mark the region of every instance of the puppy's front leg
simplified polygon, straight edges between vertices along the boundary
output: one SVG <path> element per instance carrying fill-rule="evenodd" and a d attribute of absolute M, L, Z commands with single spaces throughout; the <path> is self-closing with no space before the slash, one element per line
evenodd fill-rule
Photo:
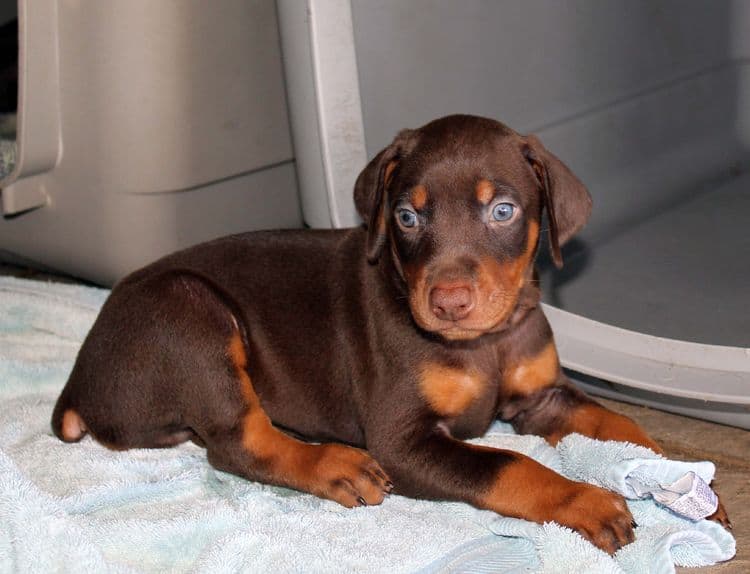
<path fill-rule="evenodd" d="M 633 540 L 632 518 L 622 496 L 591 485 L 571 481 L 529 458 L 515 452 L 468 444 L 453 438 L 440 424 L 428 431 L 401 433 L 396 441 L 392 435 L 394 427 L 375 438 L 368 437 L 368 448 L 395 482 L 395 492 L 412 497 L 461 501 L 508 516 L 521 518 L 541 523 L 553 521 L 576 530 L 600 548 L 610 553 Z"/>
<path fill-rule="evenodd" d="M 541 312 L 536 311 L 527 323 L 525 343 L 512 350 L 506 358 L 502 371 L 502 394 L 498 414 L 501 419 L 512 423 L 518 433 L 543 435 L 550 443 L 555 444 L 564 436 L 576 432 L 596 439 L 626 441 L 648 447 L 658 453 L 663 451 L 633 420 L 605 408 L 574 387 L 562 371 L 550 326 Z"/>
<path fill-rule="evenodd" d="M 647 447 L 657 453 L 662 454 L 663 450 L 641 427 L 630 418 L 612 411 L 601 405 L 573 386 L 561 372 L 554 381 L 526 396 L 517 396 L 505 404 L 499 415 L 505 420 L 510 420 L 517 432 L 524 434 L 537 434 L 543 436 L 553 445 L 568 434 L 577 433 L 601 440 L 612 440 L 629 442 Z"/>
<path fill-rule="evenodd" d="M 543 436 L 552 444 L 556 444 L 562 437 L 575 432 L 597 439 L 624 441 L 645 446 L 657 453 L 664 454 L 663 449 L 638 425 L 628 417 L 614 412 L 599 404 L 579 390 L 563 375 L 559 374 L 556 382 L 540 389 L 527 396 L 518 396 L 513 400 L 508 401 L 501 410 L 500 417 L 511 421 L 516 431 L 522 434 L 537 434 Z M 731 522 L 723 504 L 720 500 L 717 510 L 709 519 L 716 521 L 726 528 L 731 529 Z"/>

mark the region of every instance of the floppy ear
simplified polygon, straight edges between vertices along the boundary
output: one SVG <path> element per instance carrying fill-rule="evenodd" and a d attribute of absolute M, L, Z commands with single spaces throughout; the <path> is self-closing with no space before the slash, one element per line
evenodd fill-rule
<path fill-rule="evenodd" d="M 367 257 L 372 264 L 378 259 L 386 240 L 386 218 L 387 190 L 399 161 L 413 149 L 416 139 L 414 130 L 402 130 L 390 145 L 375 156 L 358 176 L 354 189 L 354 199 L 356 208 L 367 228 Z"/>
<path fill-rule="evenodd" d="M 578 231 L 584 226 L 591 212 L 592 200 L 583 183 L 554 155 L 547 150 L 536 136 L 528 135 L 524 155 L 534 171 L 542 189 L 543 199 L 547 212 L 549 223 L 549 238 L 552 257 L 556 267 L 561 268 L 563 263 L 560 248 Z"/>

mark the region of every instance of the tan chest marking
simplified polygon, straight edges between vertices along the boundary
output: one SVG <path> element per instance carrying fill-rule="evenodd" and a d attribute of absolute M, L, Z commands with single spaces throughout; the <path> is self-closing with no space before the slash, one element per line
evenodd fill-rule
<path fill-rule="evenodd" d="M 420 380 L 420 392 L 435 412 L 442 416 L 453 417 L 460 415 L 479 397 L 486 385 L 486 377 L 480 373 L 473 371 L 454 368 L 432 363 L 426 363 L 421 367 Z"/>
<path fill-rule="evenodd" d="M 524 357 L 504 371 L 504 387 L 513 394 L 527 395 L 555 383 L 558 377 L 560 368 L 558 357 L 554 343 L 550 342 L 536 355 L 529 357 Z"/>

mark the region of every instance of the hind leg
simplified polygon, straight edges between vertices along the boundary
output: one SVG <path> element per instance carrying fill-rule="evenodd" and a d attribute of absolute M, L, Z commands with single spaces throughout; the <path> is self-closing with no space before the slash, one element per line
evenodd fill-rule
<path fill-rule="evenodd" d="M 63 441 L 76 442 L 87 434 L 111 449 L 170 447 L 190 439 L 199 441 L 186 416 L 195 411 L 211 388 L 211 370 L 223 360 L 222 340 L 230 335 L 233 318 L 211 287 L 196 276 L 175 272 L 170 272 L 143 278 L 128 278 L 116 287 L 102 309 L 80 350 L 70 376 L 54 408 L 51 423 L 53 432 Z"/>
<path fill-rule="evenodd" d="M 310 444 L 295 439 L 276 428 L 262 408 L 246 369 L 247 359 L 240 333 L 236 330 L 230 338 L 227 347 L 227 356 L 234 380 L 242 395 L 241 412 L 233 424 L 217 426 L 200 437 L 206 442 L 209 461 L 217 468 L 251 479 L 304 491 L 335 501 L 348 507 L 379 504 L 393 487 L 382 469 L 365 451 L 340 444 Z"/>
<path fill-rule="evenodd" d="M 391 485 L 380 467 L 365 451 L 338 444 L 313 445 L 295 439 L 276 428 L 262 408 L 247 371 L 246 336 L 235 309 L 227 297 L 205 279 L 188 273 L 175 272 L 125 283 L 116 288 L 86 340 L 53 415 L 52 426 L 55 434 L 65 441 L 77 441 L 87 432 L 104 445 L 117 449 L 170 446 L 189 439 L 207 448 L 209 460 L 214 466 L 246 478 L 309 492 L 350 506 L 380 503 Z"/>

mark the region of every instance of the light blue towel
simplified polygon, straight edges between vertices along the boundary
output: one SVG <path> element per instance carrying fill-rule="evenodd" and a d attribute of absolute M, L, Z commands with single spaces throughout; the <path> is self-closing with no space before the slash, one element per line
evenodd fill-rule
<path fill-rule="evenodd" d="M 438 503 L 391 496 L 380 506 L 349 510 L 307 494 L 254 483 L 217 471 L 207 464 L 204 450 L 190 444 L 163 450 L 109 451 L 88 438 L 72 446 L 58 441 L 48 428 L 51 411 L 81 342 L 108 292 L 92 288 L 0 278 L 0 567 L 0 572 L 84 571 L 89 572 L 455 572 L 633 572 L 674 572 L 674 565 L 708 565 L 734 556 L 734 539 L 718 525 L 704 520 L 693 522 L 678 517 L 648 499 L 630 502 L 638 526 L 636 540 L 611 558 L 568 529 L 553 524 L 539 525 L 478 510 L 461 503 Z M 662 483 L 690 470 L 710 481 L 714 472 L 711 463 L 677 463 L 660 459 L 648 450 L 620 443 L 603 443 L 578 436 L 566 437 L 555 450 L 539 437 L 514 435 L 509 426 L 498 423 L 477 442 L 524 452 L 559 472 L 635 495 L 630 475 L 638 475 L 640 487 L 656 476 Z"/>

